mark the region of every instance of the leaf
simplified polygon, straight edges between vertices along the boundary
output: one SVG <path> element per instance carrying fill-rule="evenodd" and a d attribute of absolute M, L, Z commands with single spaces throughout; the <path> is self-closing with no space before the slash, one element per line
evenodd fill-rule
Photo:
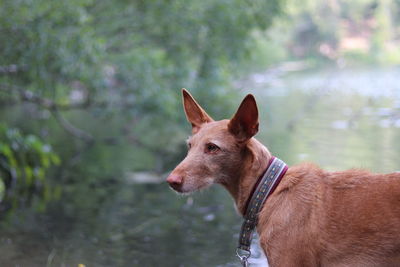
<path fill-rule="evenodd" d="M 53 153 L 50 154 L 51 162 L 55 165 L 60 165 L 61 161 L 60 157 L 57 155 Z"/>
<path fill-rule="evenodd" d="M 32 168 L 28 166 L 24 166 L 25 174 L 25 182 L 27 186 L 31 186 L 33 182 L 33 174 L 34 176 Z"/>
<path fill-rule="evenodd" d="M 1 176 L 0 177 L 0 202 L 2 202 L 5 196 L 6 192 L 6 187 L 3 180 Z"/>

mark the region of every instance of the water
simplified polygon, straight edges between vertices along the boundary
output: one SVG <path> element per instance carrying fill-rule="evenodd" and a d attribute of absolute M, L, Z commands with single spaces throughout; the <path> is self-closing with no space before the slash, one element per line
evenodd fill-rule
<path fill-rule="evenodd" d="M 67 197 L 64 203 L 51 203 L 45 213 L 38 213 L 28 208 L 15 211 L 6 222 L 1 223 L 0 248 L 0 266 L 77 266 L 81 264 L 89 266 L 240 266 L 235 256 L 235 249 L 242 219 L 235 213 L 230 195 L 218 186 L 189 197 L 178 196 L 162 183 L 126 183 L 116 184 L 99 199 L 92 200 L 90 195 L 73 205 Z M 366 168 L 376 172 L 389 172 L 400 170 L 400 70 L 395 68 L 382 69 L 330 69 L 286 74 L 266 79 L 248 80 L 243 86 L 255 94 L 259 104 L 261 120 L 259 138 L 273 153 L 291 165 L 303 161 L 312 161 L 327 169 L 336 170 L 351 168 Z M 259 249 L 255 244 L 253 248 L 256 257 L 252 258 L 252 266 L 264 266 Z M 99 191 L 103 188 L 92 188 Z"/>

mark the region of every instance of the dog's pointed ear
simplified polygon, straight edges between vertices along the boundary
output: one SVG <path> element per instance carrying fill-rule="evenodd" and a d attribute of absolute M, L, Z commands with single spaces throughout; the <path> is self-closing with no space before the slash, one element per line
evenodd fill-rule
<path fill-rule="evenodd" d="M 205 123 L 212 122 L 213 120 L 201 107 L 190 94 L 187 90 L 183 88 L 182 91 L 184 110 L 188 121 L 191 123 L 192 127 L 192 134 L 196 133 L 200 129 L 201 125 Z"/>
<path fill-rule="evenodd" d="M 239 141 L 244 142 L 254 136 L 258 131 L 259 122 L 258 121 L 258 110 L 256 102 L 254 96 L 249 93 L 244 99 L 240 105 L 237 111 L 233 117 L 230 121 L 228 125 L 229 130 Z"/>

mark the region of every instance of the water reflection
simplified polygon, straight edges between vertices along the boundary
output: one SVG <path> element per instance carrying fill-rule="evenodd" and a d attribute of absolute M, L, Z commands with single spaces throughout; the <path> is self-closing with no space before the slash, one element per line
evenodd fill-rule
<path fill-rule="evenodd" d="M 52 203 L 47 212 L 38 214 L 29 209 L 16 211 L 9 220 L 1 224 L 0 261 L 2 266 L 77 266 L 81 264 L 91 266 L 240 266 L 234 254 L 242 219 L 235 213 L 230 196 L 220 186 L 190 197 L 179 197 L 164 184 L 152 183 L 127 183 L 115 185 L 100 204 L 81 202 L 88 207 L 78 211 L 67 203 Z M 257 83 L 249 81 L 242 86 L 253 89 L 259 103 L 261 115 L 261 127 L 258 137 L 276 155 L 291 165 L 305 160 L 315 162 L 325 168 L 335 170 L 357 167 L 380 172 L 388 172 L 399 170 L 400 148 L 400 70 L 393 69 L 356 69 L 311 71 L 278 76 L 264 80 L 257 79 Z M 253 259 L 253 264 L 261 266 L 259 256 Z M 260 249 L 254 246 L 256 255 Z"/>

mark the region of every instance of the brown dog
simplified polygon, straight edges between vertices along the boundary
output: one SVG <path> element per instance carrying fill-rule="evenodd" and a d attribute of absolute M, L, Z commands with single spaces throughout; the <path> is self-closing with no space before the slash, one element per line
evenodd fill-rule
<path fill-rule="evenodd" d="M 352 170 L 341 172 L 327 172 L 311 164 L 302 164 L 297 166 L 290 167 L 274 192 L 270 195 L 259 214 L 257 229 L 262 247 L 268 258 L 270 266 L 387 266 L 400 266 L 400 173 L 384 174 L 372 174 L 366 171 Z M 183 90 L 184 109 L 188 120 L 192 125 L 192 135 L 187 141 L 189 150 L 185 159 L 172 171 L 167 180 L 173 189 L 182 193 L 189 193 L 209 186 L 215 183 L 223 185 L 234 198 L 238 211 L 243 215 L 245 205 L 257 180 L 267 167 L 271 154 L 268 149 L 252 137 L 258 132 L 258 111 L 254 97 L 250 94 L 245 98 L 234 116 L 231 120 L 214 121 L 196 102 L 187 91 Z"/>

